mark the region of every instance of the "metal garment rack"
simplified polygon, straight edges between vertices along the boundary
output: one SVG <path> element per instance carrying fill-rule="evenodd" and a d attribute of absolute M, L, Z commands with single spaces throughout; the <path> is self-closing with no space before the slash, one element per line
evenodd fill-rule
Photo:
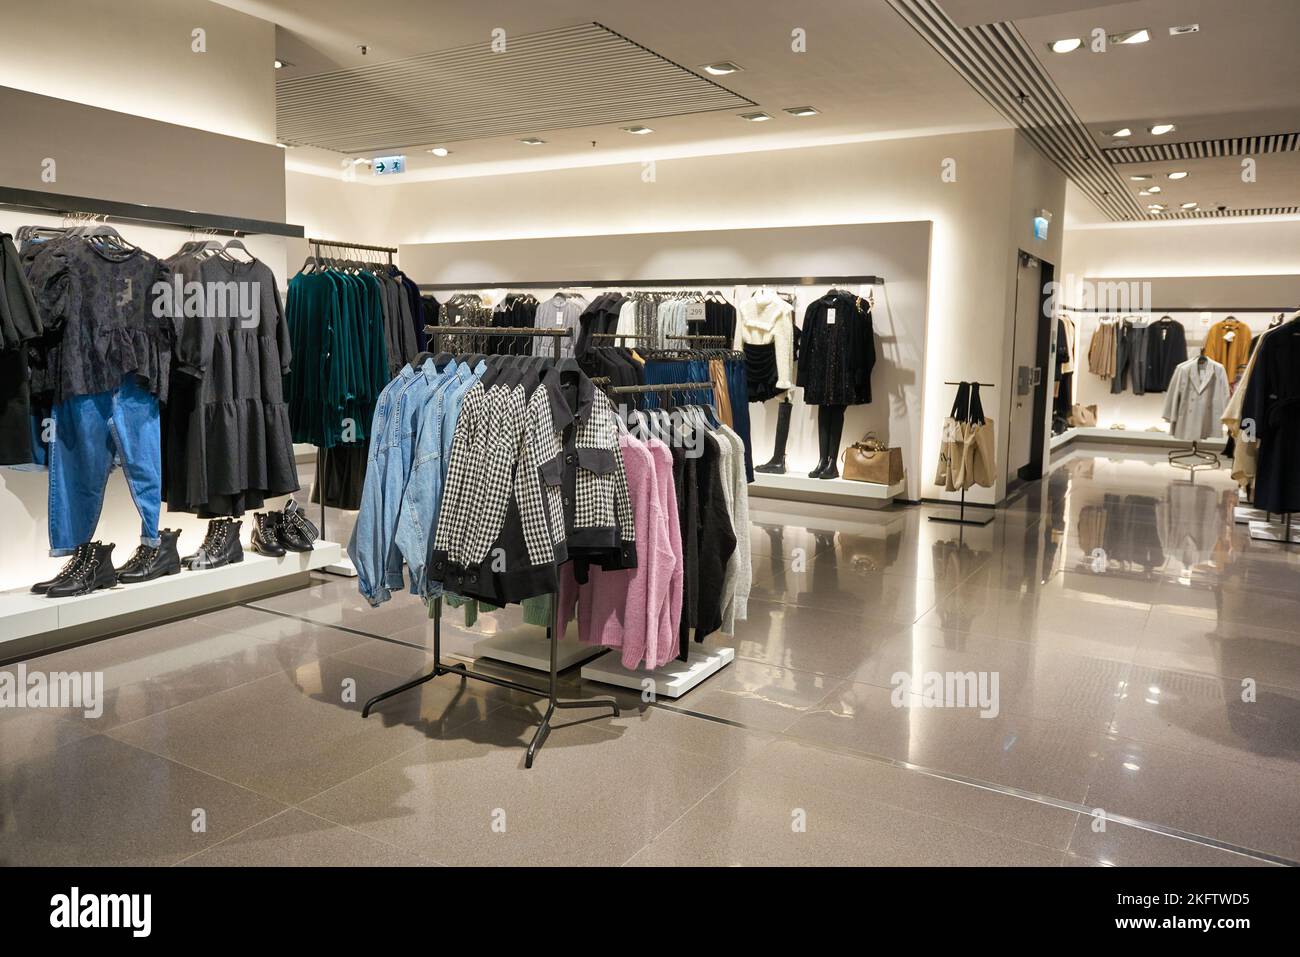
<path fill-rule="evenodd" d="M 424 331 L 426 335 L 499 335 L 504 338 L 515 338 L 525 335 L 535 338 L 549 338 L 554 344 L 555 359 L 560 359 L 560 339 L 568 339 L 573 337 L 573 329 L 538 329 L 528 325 L 426 325 Z"/>
<path fill-rule="evenodd" d="M 726 345 L 728 341 L 727 337 L 723 335 L 714 335 L 693 334 L 689 335 L 669 335 L 664 338 L 668 340 L 707 343 L 712 343 L 716 345 Z"/>
<path fill-rule="evenodd" d="M 547 629 L 549 652 L 548 684 L 545 689 L 469 669 L 463 663 L 445 664 L 441 657 L 441 623 L 442 601 L 441 596 L 434 599 L 434 666 L 431 672 L 374 696 L 367 701 L 362 710 L 362 718 L 368 717 L 374 706 L 382 701 L 423 684 L 446 673 L 459 675 L 463 684 L 468 678 L 542 697 L 547 700 L 547 708 L 526 751 L 525 768 L 532 768 L 537 753 L 550 735 L 552 718 L 557 709 L 610 708 L 615 718 L 621 713 L 618 703 L 611 697 L 561 701 L 558 697 L 558 643 L 563 634 L 558 590 L 552 597 L 552 620 Z M 511 327 L 427 327 L 443 335 L 519 335 L 524 334 Z M 529 328 L 529 333 L 554 339 L 558 358 L 559 341 L 572 336 L 570 329 L 542 330 Z"/>
<path fill-rule="evenodd" d="M 398 251 L 396 247 L 380 246 L 315 238 L 306 240 L 313 247 L 314 257 L 318 263 L 322 259 L 321 246 L 330 249 L 346 249 L 387 253 L 388 265 L 393 265 L 393 257 Z M 318 491 L 320 499 L 320 539 L 326 539 L 326 499 L 325 488 L 327 473 L 328 447 L 320 448 L 319 485 Z"/>
<path fill-rule="evenodd" d="M 735 286 L 796 286 L 885 285 L 885 278 L 872 275 L 846 275 L 830 277 L 733 277 L 627 280 L 597 279 L 571 280 L 542 280 L 530 282 L 495 282 L 423 283 L 418 285 L 421 290 L 440 291 L 453 291 L 475 289 L 491 289 L 522 290 L 578 287 L 610 289 L 636 288 L 643 289 L 657 288 L 665 291 L 680 290 L 684 287 Z"/>
<path fill-rule="evenodd" d="M 966 495 L 967 488 L 963 487 L 961 491 L 959 510 L 958 516 L 954 517 L 945 515 L 928 515 L 929 520 L 942 523 L 981 527 L 986 526 L 992 522 L 994 517 L 991 509 L 988 517 L 967 518 L 965 515 Z M 994 383 L 970 382 L 971 385 L 977 385 L 982 388 L 996 388 Z M 945 381 L 943 384 L 961 386 L 963 382 Z"/>

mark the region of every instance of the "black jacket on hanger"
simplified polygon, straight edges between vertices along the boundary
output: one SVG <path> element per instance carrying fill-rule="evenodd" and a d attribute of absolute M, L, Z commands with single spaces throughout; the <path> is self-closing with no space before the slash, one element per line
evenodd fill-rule
<path fill-rule="evenodd" d="M 842 290 L 833 290 L 811 304 L 805 312 L 799 346 L 796 384 L 804 388 L 804 402 L 811 405 L 848 405 L 869 403 L 871 399 L 870 375 L 876 359 L 871 311 L 868 301 Z"/>
<path fill-rule="evenodd" d="M 1167 392 L 1176 367 L 1188 359 L 1185 330 L 1181 323 L 1169 317 L 1165 317 L 1147 327 L 1145 392 Z"/>

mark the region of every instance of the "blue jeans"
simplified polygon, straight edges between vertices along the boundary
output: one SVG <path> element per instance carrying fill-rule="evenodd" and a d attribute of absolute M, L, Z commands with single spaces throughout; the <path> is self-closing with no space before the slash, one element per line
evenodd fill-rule
<path fill-rule="evenodd" d="M 77 545 L 90 541 L 100 518 L 106 485 L 112 468 L 121 465 L 141 521 L 141 544 L 156 546 L 160 543 L 158 526 L 161 503 L 161 448 L 158 398 L 139 384 L 135 376 L 128 376 L 117 390 L 67 399 L 53 408 L 54 434 L 50 447 L 49 484 L 49 523 L 50 555 L 60 556 L 72 553 Z"/>

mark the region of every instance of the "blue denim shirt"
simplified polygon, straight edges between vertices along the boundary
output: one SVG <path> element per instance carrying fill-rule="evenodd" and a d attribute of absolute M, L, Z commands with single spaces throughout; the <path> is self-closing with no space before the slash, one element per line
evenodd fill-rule
<path fill-rule="evenodd" d="M 454 431 L 455 423 L 465 392 L 486 371 L 486 363 L 481 361 L 472 372 L 464 362 L 446 370 L 421 412 L 417 426 L 411 468 L 402 499 L 401 513 L 396 534 L 396 546 L 410 569 L 411 592 L 429 598 L 442 593 L 441 583 L 428 581 L 427 560 L 436 530 L 446 471 L 444 449 L 448 435 Z"/>
<path fill-rule="evenodd" d="M 358 573 L 358 589 L 371 605 L 377 605 L 391 598 L 391 589 L 403 587 L 402 555 L 395 542 L 401 511 L 402 497 L 414 451 L 414 441 L 419 417 L 433 388 L 450 375 L 437 372 L 430 358 L 418 372 L 407 365 L 383 391 L 377 403 L 360 511 L 347 551 Z"/>

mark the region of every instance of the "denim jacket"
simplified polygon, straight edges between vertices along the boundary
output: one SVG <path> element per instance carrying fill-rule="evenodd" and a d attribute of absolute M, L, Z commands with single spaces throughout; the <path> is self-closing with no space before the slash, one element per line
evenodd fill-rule
<path fill-rule="evenodd" d="M 442 584 L 428 580 L 427 563 L 434 538 L 447 468 L 443 450 L 447 446 L 466 392 L 486 371 L 486 363 L 481 361 L 473 371 L 463 362 L 450 366 L 437 383 L 419 415 L 409 474 L 403 495 L 396 535 L 396 546 L 410 570 L 411 593 L 430 598 L 442 593 Z"/>
<path fill-rule="evenodd" d="M 402 500 L 413 455 L 418 420 L 430 393 L 448 374 L 436 371 L 430 358 L 417 372 L 408 365 L 385 387 L 377 402 L 370 439 L 370 448 L 360 510 L 348 548 L 348 554 L 357 570 L 359 591 L 372 606 L 391 598 L 391 589 L 403 587 L 402 554 L 396 543 Z"/>

